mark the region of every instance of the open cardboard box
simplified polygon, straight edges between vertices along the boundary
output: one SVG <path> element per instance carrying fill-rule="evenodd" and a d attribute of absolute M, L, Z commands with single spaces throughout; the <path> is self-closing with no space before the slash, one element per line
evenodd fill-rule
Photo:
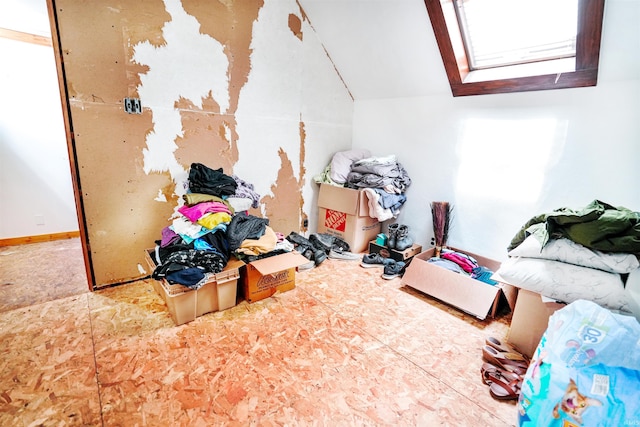
<path fill-rule="evenodd" d="M 550 316 L 559 309 L 565 306 L 565 304 L 546 299 L 539 294 L 525 289 L 519 289 L 516 303 L 507 337 L 507 341 L 521 352 L 529 357 L 533 356 L 535 350 L 539 343 L 542 336 L 547 329 Z"/>
<path fill-rule="evenodd" d="M 244 294 L 244 298 L 251 303 L 267 298 L 278 292 L 284 292 L 295 288 L 295 274 L 298 266 L 308 263 L 309 260 L 297 252 L 295 251 L 265 258 L 248 263 L 245 267 L 242 276 Z"/>
<path fill-rule="evenodd" d="M 504 301 L 512 311 L 515 306 L 517 295 L 517 288 L 505 283 L 498 282 L 495 286 L 446 269 L 428 262 L 429 259 L 435 256 L 435 248 L 431 248 L 413 257 L 402 278 L 402 284 L 409 286 L 483 320 L 489 315 L 495 317 L 499 304 Z M 482 266 L 486 267 L 495 272 L 500 266 L 499 262 L 479 255 L 453 248 L 448 248 L 471 256 Z"/>
<path fill-rule="evenodd" d="M 381 230 L 381 224 L 377 218 L 369 217 L 368 199 L 364 191 L 346 188 L 328 184 L 320 184 L 320 189 L 318 199 L 319 216 L 317 228 L 317 232 L 331 234 L 341 238 L 349 244 L 351 252 L 359 253 L 367 251 L 369 241 L 374 240 Z"/>

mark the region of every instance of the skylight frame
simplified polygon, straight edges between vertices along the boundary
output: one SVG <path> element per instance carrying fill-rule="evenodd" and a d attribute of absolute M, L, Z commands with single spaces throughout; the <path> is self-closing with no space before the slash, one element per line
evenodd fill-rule
<path fill-rule="evenodd" d="M 545 70 L 536 69 L 532 74 L 526 71 L 527 64 L 505 67 L 496 74 L 496 69 L 486 70 L 470 71 L 468 59 L 455 9 L 455 0 L 424 0 L 425 5 L 432 25 L 454 97 L 462 96 L 544 90 L 596 86 L 597 81 L 600 45 L 604 12 L 604 0 L 579 0 L 575 63 L 570 66 L 563 60 L 549 61 Z"/>

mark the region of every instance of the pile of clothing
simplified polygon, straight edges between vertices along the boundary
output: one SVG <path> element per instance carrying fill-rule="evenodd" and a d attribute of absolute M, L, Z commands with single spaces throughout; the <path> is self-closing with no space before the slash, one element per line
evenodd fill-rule
<path fill-rule="evenodd" d="M 597 199 L 582 208 L 559 208 L 552 211 L 534 216 L 521 227 L 508 246 L 508 259 L 503 262 L 497 272 L 500 278 L 510 284 L 561 302 L 569 303 L 581 299 L 589 300 L 618 313 L 635 315 L 640 320 L 640 299 L 628 285 L 629 275 L 635 275 L 640 268 L 640 213 L 624 207 L 617 207 Z"/>
<path fill-rule="evenodd" d="M 472 257 L 459 251 L 443 248 L 440 257 L 433 257 L 428 260 L 429 263 L 469 277 L 493 285 L 497 284 L 498 282 L 492 279 L 494 272 L 486 267 L 481 265 Z"/>
<path fill-rule="evenodd" d="M 314 178 L 315 182 L 361 190 L 368 196 L 369 214 L 372 218 L 376 218 L 381 222 L 398 217 L 401 207 L 406 201 L 405 192 L 412 182 L 405 169 L 397 160 L 395 154 L 383 157 L 372 157 L 368 150 L 350 150 L 335 153 L 330 164 L 326 166 L 323 172 Z"/>
<path fill-rule="evenodd" d="M 274 250 L 279 242 L 276 233 L 268 227 L 268 220 L 251 216 L 246 211 L 251 207 L 259 207 L 260 195 L 255 192 L 252 185 L 233 175 L 225 175 L 222 168 L 214 170 L 200 163 L 193 163 L 190 168 L 188 182 L 188 192 L 182 197 L 183 205 L 179 207 L 171 224 L 162 230 L 160 239 L 155 242 L 155 261 L 157 266 L 151 275 L 155 279 L 165 279 L 170 283 L 183 285 L 196 290 L 204 284 L 208 273 L 219 273 L 226 267 L 231 254 L 250 254 L 255 255 Z M 283 243 L 287 250 L 292 250 L 293 246 L 289 242 Z M 279 239 L 285 241 L 284 236 Z"/>
<path fill-rule="evenodd" d="M 309 259 L 309 264 L 303 267 L 310 268 L 318 265 L 329 257 L 344 260 L 352 260 L 358 257 L 349 252 L 349 245 L 340 238 L 322 233 L 312 234 L 308 239 L 294 232 L 286 236 L 270 227 L 268 218 L 255 217 L 246 211 L 251 207 L 258 208 L 260 198 L 251 185 L 234 175 L 226 175 L 221 168 L 216 170 L 199 163 L 193 163 L 189 171 L 188 192 L 182 197 L 183 205 L 179 207 L 171 224 L 162 230 L 161 239 L 156 241 L 154 257 L 156 265 L 151 277 L 158 280 L 165 279 L 172 284 L 179 284 L 195 290 L 206 284 L 208 273 L 221 273 L 232 256 L 248 263 L 260 259 L 296 250 Z"/>

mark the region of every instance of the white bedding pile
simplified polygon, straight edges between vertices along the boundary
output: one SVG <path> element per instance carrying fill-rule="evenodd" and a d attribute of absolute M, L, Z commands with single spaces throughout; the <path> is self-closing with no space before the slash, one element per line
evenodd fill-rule
<path fill-rule="evenodd" d="M 623 253 L 606 253 L 591 249 L 565 238 L 550 240 L 544 247 L 532 234 L 518 246 L 509 252 L 509 259 L 503 263 L 497 272 L 498 276 L 514 286 L 529 290 L 559 301 L 570 303 L 579 299 L 585 299 L 617 312 L 640 315 L 640 306 L 630 295 L 625 288 L 622 276 L 640 268 L 640 264 L 635 255 Z"/>

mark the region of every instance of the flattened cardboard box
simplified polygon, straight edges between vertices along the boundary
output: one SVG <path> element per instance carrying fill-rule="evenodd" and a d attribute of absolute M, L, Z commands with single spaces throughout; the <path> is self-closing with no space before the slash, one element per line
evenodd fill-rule
<path fill-rule="evenodd" d="M 341 238 L 349 244 L 351 252 L 359 253 L 367 250 L 369 241 L 374 240 L 381 230 L 381 224 L 377 218 L 369 217 L 368 199 L 364 191 L 335 186 L 328 184 L 321 184 L 318 198 L 319 216 L 317 229 L 319 233 L 331 234 Z"/>
<path fill-rule="evenodd" d="M 523 289 L 519 289 L 516 303 L 507 337 L 507 341 L 514 346 L 521 352 L 527 356 L 532 357 L 538 345 L 543 334 L 546 330 L 548 326 L 549 317 L 556 311 L 566 304 L 553 301 L 545 301 L 540 294 Z"/>
<path fill-rule="evenodd" d="M 422 251 L 422 246 L 417 244 L 413 244 L 410 248 L 408 248 L 403 251 L 399 251 L 392 249 L 388 249 L 386 246 L 377 244 L 375 240 L 370 242 L 369 243 L 369 253 L 374 254 L 379 253 L 382 257 L 386 258 L 390 258 L 399 261 L 405 261 L 413 257 L 418 254 Z"/>
<path fill-rule="evenodd" d="M 251 303 L 270 297 L 278 291 L 284 292 L 295 288 L 295 278 L 296 268 L 301 265 L 308 263 L 308 259 L 295 251 L 261 259 L 249 263 L 244 267 L 243 282 L 244 296 L 247 301 Z"/>
<path fill-rule="evenodd" d="M 505 283 L 500 283 L 492 285 L 446 269 L 428 262 L 435 254 L 436 249 L 432 248 L 413 257 L 402 279 L 402 284 L 409 286 L 483 320 L 489 315 L 494 318 L 501 301 L 505 301 L 511 310 L 514 310 L 517 294 L 517 288 Z M 471 256 L 482 266 L 486 267 L 495 272 L 501 264 L 497 261 L 468 252 L 453 248 L 448 248 Z"/>

